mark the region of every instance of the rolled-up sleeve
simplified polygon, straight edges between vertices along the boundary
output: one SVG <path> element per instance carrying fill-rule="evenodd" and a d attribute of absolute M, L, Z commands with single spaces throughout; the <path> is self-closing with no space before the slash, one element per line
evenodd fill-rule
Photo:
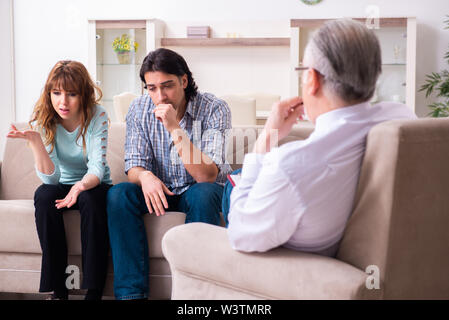
<path fill-rule="evenodd" d="M 105 173 L 106 163 L 107 146 L 108 130 L 108 117 L 106 111 L 102 108 L 101 108 L 98 115 L 95 117 L 95 121 L 92 126 L 91 136 L 90 139 L 91 143 L 91 147 L 89 151 L 88 160 L 87 164 L 88 170 L 86 174 L 93 174 L 99 178 L 100 182 L 102 181 Z"/>
<path fill-rule="evenodd" d="M 50 153 L 51 147 L 51 145 L 47 145 L 46 149 L 49 154 L 49 156 L 54 165 L 54 169 L 53 173 L 49 174 L 45 174 L 41 172 L 37 169 L 37 166 L 35 166 L 36 173 L 39 179 L 45 184 L 54 184 L 52 185 L 58 184 L 61 176 L 59 161 L 56 150 L 56 148 L 54 148 Z"/>
<path fill-rule="evenodd" d="M 231 172 L 231 167 L 226 161 L 226 151 L 231 125 L 231 114 L 228 105 L 222 100 L 217 100 L 214 105 L 211 113 L 207 120 L 205 128 L 202 135 L 202 143 L 201 151 L 209 157 L 217 165 L 219 172 L 216 181 L 222 183 L 226 181 L 226 175 Z"/>
<path fill-rule="evenodd" d="M 151 171 L 152 170 L 153 154 L 152 146 L 150 141 L 142 126 L 141 119 L 137 118 L 141 115 L 137 112 L 139 99 L 135 99 L 132 103 L 126 118 L 125 162 L 125 173 L 128 173 L 129 170 L 134 167 L 141 167 Z"/>

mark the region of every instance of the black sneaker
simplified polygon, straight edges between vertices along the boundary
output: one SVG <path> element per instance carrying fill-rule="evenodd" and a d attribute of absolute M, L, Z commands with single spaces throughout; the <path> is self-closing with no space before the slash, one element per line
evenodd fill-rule
<path fill-rule="evenodd" d="M 101 300 L 102 298 L 102 290 L 94 289 L 88 289 L 88 290 L 85 296 L 84 300 Z"/>
<path fill-rule="evenodd" d="M 64 296 L 56 296 L 53 292 L 53 294 L 46 296 L 48 297 L 44 300 L 68 300 L 68 297 Z"/>

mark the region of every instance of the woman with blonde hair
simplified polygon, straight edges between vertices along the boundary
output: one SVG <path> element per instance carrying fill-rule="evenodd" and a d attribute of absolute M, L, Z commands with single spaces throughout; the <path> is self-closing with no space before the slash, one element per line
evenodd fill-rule
<path fill-rule="evenodd" d="M 7 137 L 27 139 L 34 156 L 36 172 L 43 183 L 36 191 L 34 197 L 36 225 L 42 250 L 41 280 L 39 292 L 53 292 L 51 299 L 68 299 L 68 290 L 66 285 L 67 249 L 62 211 L 70 209 L 79 209 L 81 217 L 81 237 L 83 280 L 82 289 L 88 289 L 85 300 L 101 300 L 106 277 L 109 246 L 106 207 L 106 194 L 112 183 L 106 157 L 108 129 L 108 119 L 106 111 L 98 102 L 102 95 L 101 91 L 93 82 L 83 64 L 75 61 L 59 61 L 50 72 L 43 91 L 35 106 L 30 123 L 31 129 L 21 131 L 12 125 Z"/>

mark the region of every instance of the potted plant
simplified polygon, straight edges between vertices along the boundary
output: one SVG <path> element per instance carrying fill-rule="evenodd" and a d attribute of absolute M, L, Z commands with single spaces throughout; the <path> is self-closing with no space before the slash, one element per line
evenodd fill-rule
<path fill-rule="evenodd" d="M 120 64 L 129 64 L 130 62 L 130 51 L 137 52 L 138 46 L 140 45 L 126 34 L 124 34 L 120 37 L 116 37 L 113 42 L 112 45 L 113 50 L 117 53 L 117 56 Z"/>
<path fill-rule="evenodd" d="M 426 90 L 426 99 L 435 91 L 439 100 L 427 106 L 432 110 L 427 114 L 433 117 L 449 117 L 449 71 L 446 69 L 438 73 L 434 72 L 431 74 L 427 75 L 426 83 L 421 87 L 419 91 L 423 91 Z M 444 58 L 449 66 L 449 51 L 445 54 Z M 444 21 L 446 25 L 445 29 L 449 29 L 449 19 Z M 449 18 L 449 15 L 445 16 Z"/>

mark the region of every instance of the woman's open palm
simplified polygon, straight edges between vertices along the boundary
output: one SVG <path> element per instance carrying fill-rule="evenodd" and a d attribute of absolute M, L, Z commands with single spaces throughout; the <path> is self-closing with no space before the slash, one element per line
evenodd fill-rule
<path fill-rule="evenodd" d="M 19 138 L 24 139 L 30 142 L 34 142 L 40 140 L 40 136 L 39 132 L 30 129 L 22 130 L 18 130 L 15 126 L 11 124 L 11 130 L 8 132 L 7 137 L 10 138 Z"/>

